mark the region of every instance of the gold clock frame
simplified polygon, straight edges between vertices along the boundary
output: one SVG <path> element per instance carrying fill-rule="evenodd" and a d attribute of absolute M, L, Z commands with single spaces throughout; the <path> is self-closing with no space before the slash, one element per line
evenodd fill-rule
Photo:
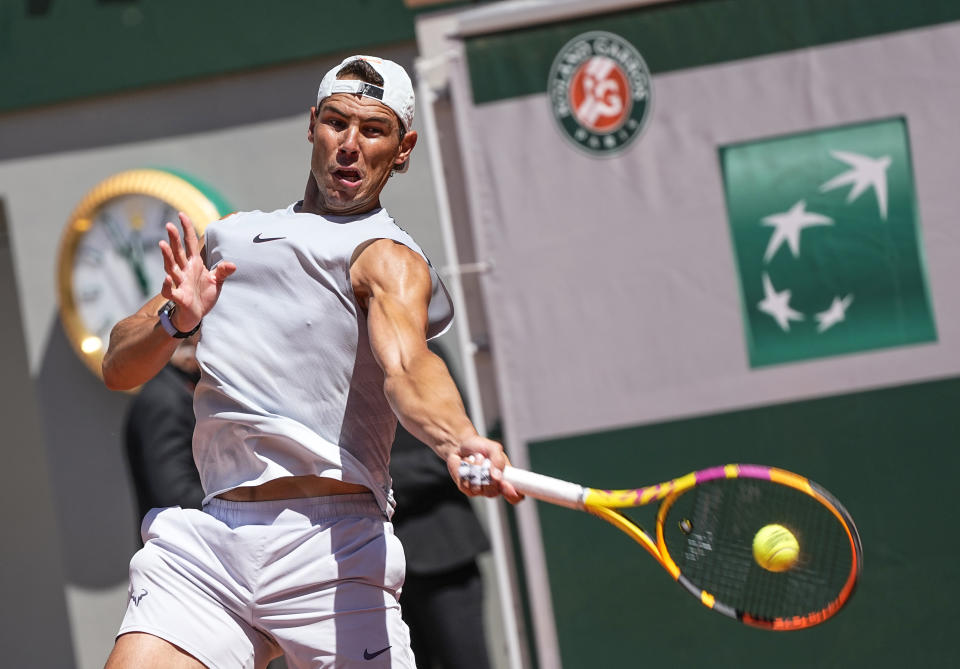
<path fill-rule="evenodd" d="M 72 288 L 72 273 L 76 251 L 83 236 L 91 228 L 96 211 L 110 200 L 127 195 L 145 195 L 164 201 L 177 211 L 183 212 L 189 216 L 198 235 L 202 235 L 207 225 L 223 216 L 216 205 L 203 191 L 183 177 L 161 169 L 146 168 L 129 170 L 112 175 L 95 186 L 82 198 L 69 217 L 60 241 L 57 264 L 57 286 L 60 317 L 68 339 L 76 354 L 95 375 L 101 376 L 101 365 L 107 342 L 103 342 L 93 351 L 83 344 L 97 335 L 86 328 L 79 315 Z"/>

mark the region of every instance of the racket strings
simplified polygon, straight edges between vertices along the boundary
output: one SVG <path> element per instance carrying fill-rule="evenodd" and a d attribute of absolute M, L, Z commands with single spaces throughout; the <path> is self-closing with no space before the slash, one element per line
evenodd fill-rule
<path fill-rule="evenodd" d="M 753 617 L 768 620 L 814 614 L 830 607 L 840 594 L 849 578 L 854 558 L 844 526 L 831 511 L 814 497 L 789 487 L 758 479 L 734 478 L 705 483 L 678 497 L 664 520 L 664 538 L 668 552 L 684 576 L 699 588 L 712 594 L 717 601 Z M 753 539 L 762 527 L 775 523 L 787 527 L 797 538 L 800 548 L 798 561 L 784 572 L 769 572 L 754 560 Z"/>

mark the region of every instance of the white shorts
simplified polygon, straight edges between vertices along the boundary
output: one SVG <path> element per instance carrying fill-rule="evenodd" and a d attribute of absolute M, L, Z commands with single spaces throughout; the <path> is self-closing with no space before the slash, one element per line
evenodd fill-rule
<path fill-rule="evenodd" d="M 142 533 L 145 545 L 132 559 L 130 567 L 130 597 L 119 633 L 144 632 L 166 639 L 213 669 L 259 669 L 282 652 L 290 669 L 347 667 L 416 669 L 407 628 L 401 618 L 398 600 L 405 573 L 403 548 L 372 495 L 360 494 L 264 502 L 228 502 L 216 498 L 201 511 L 176 507 L 152 510 L 143 520 Z"/>

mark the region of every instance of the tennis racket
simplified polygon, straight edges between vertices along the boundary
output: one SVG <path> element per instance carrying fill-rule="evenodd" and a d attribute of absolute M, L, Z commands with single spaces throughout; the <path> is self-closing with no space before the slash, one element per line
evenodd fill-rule
<path fill-rule="evenodd" d="M 543 501 L 588 512 L 613 524 L 645 548 L 665 570 L 704 606 L 750 626 L 774 630 L 796 630 L 819 624 L 836 614 L 851 599 L 861 571 L 862 544 L 851 516 L 831 493 L 802 476 L 780 469 L 758 465 L 733 464 L 696 471 L 664 483 L 631 490 L 600 490 L 511 467 L 504 468 L 504 479 L 522 493 Z M 763 567 L 754 555 L 754 540 L 761 528 L 775 524 L 790 530 L 799 546 L 794 562 L 780 572 Z M 659 501 L 654 536 L 649 535 L 620 511 L 645 505 Z"/>

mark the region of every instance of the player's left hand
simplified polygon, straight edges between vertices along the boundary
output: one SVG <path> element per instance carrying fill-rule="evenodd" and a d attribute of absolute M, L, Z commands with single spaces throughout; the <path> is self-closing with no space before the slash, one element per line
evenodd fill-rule
<path fill-rule="evenodd" d="M 218 299 L 225 280 L 237 270 L 234 263 L 225 261 L 208 270 L 205 266 L 198 237 L 190 218 L 182 212 L 178 215 L 183 235 L 172 222 L 165 223 L 169 240 L 161 240 L 159 244 L 164 262 L 165 277 L 161 289 L 161 295 L 176 304 L 177 310 L 171 320 L 177 329 L 186 332 L 192 330 L 213 307 Z"/>

